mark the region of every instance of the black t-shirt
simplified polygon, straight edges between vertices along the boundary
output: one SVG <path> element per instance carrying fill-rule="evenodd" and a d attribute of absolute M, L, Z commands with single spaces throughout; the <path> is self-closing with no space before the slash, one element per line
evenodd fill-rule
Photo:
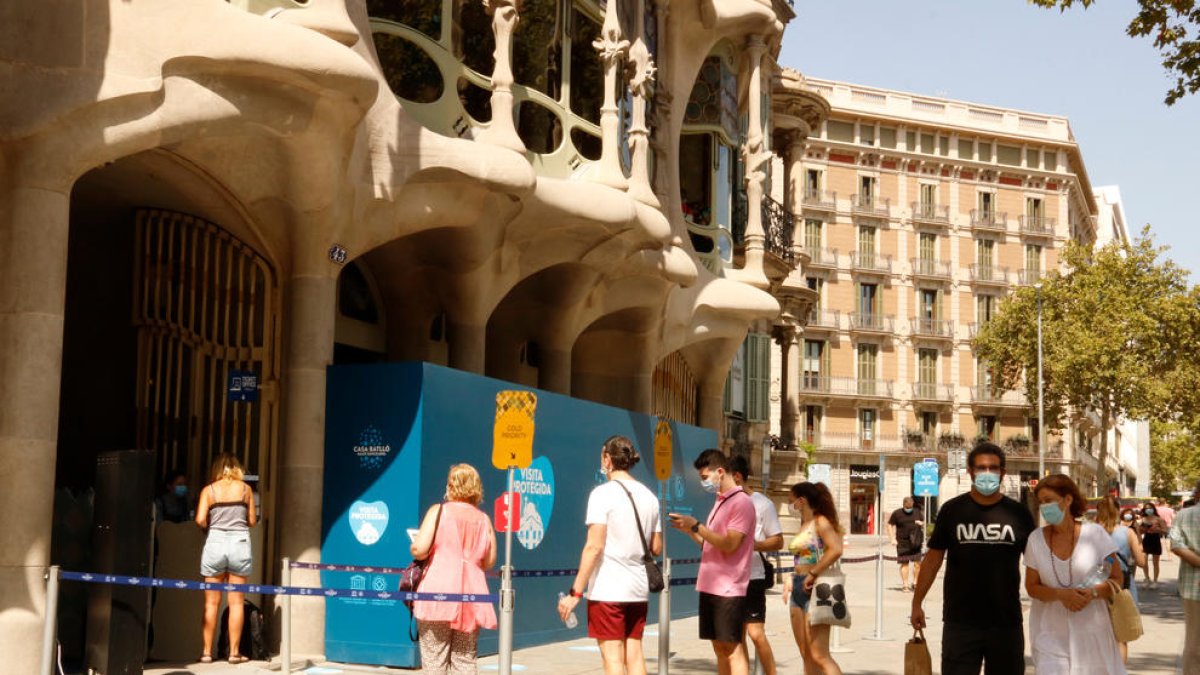
<path fill-rule="evenodd" d="M 947 501 L 940 510 L 929 543 L 930 549 L 946 550 L 946 570 L 944 588 L 944 620 L 979 626 L 1019 626 L 1022 622 L 1020 599 L 1020 559 L 1029 536 L 1036 528 L 1030 511 L 1013 499 L 1005 497 L 993 505 L 980 505 L 967 493 Z"/>
<path fill-rule="evenodd" d="M 918 520 L 923 523 L 924 519 L 922 511 L 914 507 L 910 513 L 906 513 L 902 507 L 894 511 L 888 521 L 888 525 L 896 527 L 896 540 L 898 549 L 919 549 L 924 539 L 924 524 L 918 524 Z"/>

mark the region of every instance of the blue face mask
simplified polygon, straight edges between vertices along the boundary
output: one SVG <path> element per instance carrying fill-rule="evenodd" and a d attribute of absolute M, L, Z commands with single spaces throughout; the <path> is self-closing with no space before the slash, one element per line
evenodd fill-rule
<path fill-rule="evenodd" d="M 708 480 L 702 480 L 701 485 L 706 492 L 711 493 L 716 493 L 719 491 L 720 479 L 715 473 L 711 473 Z"/>
<path fill-rule="evenodd" d="M 999 474 L 988 472 L 981 472 L 974 477 L 973 483 L 976 490 L 984 496 L 989 496 L 995 494 L 998 490 L 1000 486 L 1000 478 Z"/>
<path fill-rule="evenodd" d="M 909 507 L 904 507 L 903 509 L 904 513 L 908 514 L 912 514 L 913 508 Z"/>
<path fill-rule="evenodd" d="M 1040 505 L 1040 513 L 1045 522 L 1050 525 L 1056 525 L 1063 521 L 1064 513 L 1057 501 Z"/>
<path fill-rule="evenodd" d="M 173 490 L 175 496 L 180 497 L 186 497 L 188 489 L 186 485 L 174 485 Z"/>

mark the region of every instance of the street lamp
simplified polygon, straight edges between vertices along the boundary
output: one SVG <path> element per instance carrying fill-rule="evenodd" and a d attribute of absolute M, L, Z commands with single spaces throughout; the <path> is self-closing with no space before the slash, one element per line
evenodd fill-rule
<path fill-rule="evenodd" d="M 1039 465 L 1038 478 L 1039 482 L 1045 475 L 1045 462 L 1046 432 L 1044 424 L 1044 395 L 1042 317 L 1042 286 L 1040 282 L 1034 285 L 1037 301 L 1037 357 L 1038 401 L 1038 438 L 1039 444 L 1038 451 Z"/>

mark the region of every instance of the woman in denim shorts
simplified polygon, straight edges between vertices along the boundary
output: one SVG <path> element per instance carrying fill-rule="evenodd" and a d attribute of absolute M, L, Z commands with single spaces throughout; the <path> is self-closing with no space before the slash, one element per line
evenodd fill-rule
<path fill-rule="evenodd" d="M 208 532 L 201 559 L 201 573 L 207 582 L 244 584 L 251 571 L 252 563 L 249 528 L 256 524 L 257 518 L 251 487 L 243 481 L 244 472 L 236 457 L 227 452 L 217 457 L 212 470 L 212 482 L 201 491 L 195 522 Z M 248 658 L 240 654 L 239 645 L 244 619 L 244 593 L 230 591 L 228 595 L 229 619 L 229 664 L 244 663 Z M 203 622 L 203 650 L 200 660 L 203 664 L 212 662 L 212 650 L 221 598 L 221 591 L 205 591 L 205 606 Z"/>

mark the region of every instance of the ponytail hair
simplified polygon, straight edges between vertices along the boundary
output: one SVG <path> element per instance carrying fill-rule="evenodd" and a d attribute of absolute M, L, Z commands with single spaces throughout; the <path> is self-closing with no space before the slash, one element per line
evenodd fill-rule
<path fill-rule="evenodd" d="M 792 500 L 804 498 L 815 515 L 819 515 L 825 517 L 839 534 L 843 533 L 831 493 L 826 485 L 822 483 L 805 482 L 796 483 L 791 489 Z"/>
<path fill-rule="evenodd" d="M 619 435 L 613 435 L 604 442 L 602 451 L 609 456 L 614 470 L 627 471 L 637 464 L 640 460 L 640 456 L 629 438 Z"/>

